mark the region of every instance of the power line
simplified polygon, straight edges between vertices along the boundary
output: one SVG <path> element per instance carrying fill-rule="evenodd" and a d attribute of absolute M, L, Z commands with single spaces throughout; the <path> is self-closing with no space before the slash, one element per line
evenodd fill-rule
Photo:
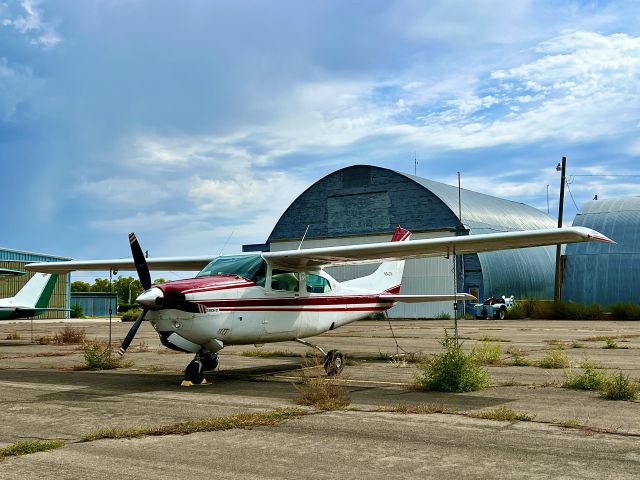
<path fill-rule="evenodd" d="M 577 211 L 579 212 L 580 210 L 576 203 L 571 191 L 570 186 L 569 187 L 570 183 L 569 181 L 566 181 L 567 190 L 568 190 L 570 197 Z"/>

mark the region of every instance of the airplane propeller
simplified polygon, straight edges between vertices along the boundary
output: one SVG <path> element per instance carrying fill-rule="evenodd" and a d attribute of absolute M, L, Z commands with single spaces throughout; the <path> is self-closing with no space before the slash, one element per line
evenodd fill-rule
<path fill-rule="evenodd" d="M 123 341 L 119 350 L 118 354 L 122 356 L 127 350 L 134 338 L 144 318 L 149 310 L 164 309 L 176 309 L 191 313 L 206 313 L 206 307 L 197 303 L 188 301 L 175 295 L 165 296 L 161 289 L 156 287 L 152 288 L 150 273 L 145 257 L 134 232 L 129 234 L 129 238 L 132 254 L 140 282 L 145 290 L 137 299 L 138 303 L 144 308 L 134 323 Z"/>
<path fill-rule="evenodd" d="M 145 291 L 151 289 L 151 279 L 147 263 L 141 248 L 134 232 L 129 234 L 129 238 L 132 254 L 138 275 L 140 281 Z M 133 340 L 141 324 L 149 309 L 145 307 L 137 318 L 127 334 L 118 351 L 119 356 L 123 356 L 126 351 Z"/>

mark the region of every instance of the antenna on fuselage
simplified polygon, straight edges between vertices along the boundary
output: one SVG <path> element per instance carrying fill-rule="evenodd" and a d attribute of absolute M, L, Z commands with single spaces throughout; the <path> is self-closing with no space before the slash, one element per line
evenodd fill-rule
<path fill-rule="evenodd" d="M 232 230 L 232 231 L 227 238 L 225 242 L 218 255 L 218 257 L 221 256 L 229 241 L 233 235 L 235 231 L 236 230 Z"/>
<path fill-rule="evenodd" d="M 309 225 L 307 225 L 307 226 L 300 243 L 297 250 L 300 250 L 303 243 L 305 239 L 307 234 L 310 227 L 310 223 Z"/>

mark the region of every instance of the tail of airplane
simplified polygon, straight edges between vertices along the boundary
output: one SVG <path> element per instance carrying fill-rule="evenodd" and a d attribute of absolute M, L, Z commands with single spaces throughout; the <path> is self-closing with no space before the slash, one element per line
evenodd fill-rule
<path fill-rule="evenodd" d="M 13 298 L 12 304 L 27 307 L 32 307 L 38 309 L 43 309 L 47 308 L 49 302 L 53 292 L 58 276 L 57 274 L 46 274 L 38 273 L 33 276 Z"/>
<path fill-rule="evenodd" d="M 370 275 L 344 282 L 343 285 L 350 287 L 357 288 L 374 289 L 381 292 L 385 292 L 395 294 L 399 293 L 402 279 L 405 262 L 403 259 L 396 261 L 389 261 L 383 262 L 375 272 Z M 393 242 L 405 241 L 409 239 L 411 232 L 397 225 L 391 240 Z"/>

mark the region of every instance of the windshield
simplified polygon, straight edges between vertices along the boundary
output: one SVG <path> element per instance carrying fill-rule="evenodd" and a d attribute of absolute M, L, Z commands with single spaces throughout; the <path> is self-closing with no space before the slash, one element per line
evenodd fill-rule
<path fill-rule="evenodd" d="M 264 278 L 266 275 L 266 266 L 261 254 L 255 255 L 243 255 L 218 257 L 205 267 L 197 276 L 226 275 L 235 275 L 260 284 L 264 284 Z"/>

